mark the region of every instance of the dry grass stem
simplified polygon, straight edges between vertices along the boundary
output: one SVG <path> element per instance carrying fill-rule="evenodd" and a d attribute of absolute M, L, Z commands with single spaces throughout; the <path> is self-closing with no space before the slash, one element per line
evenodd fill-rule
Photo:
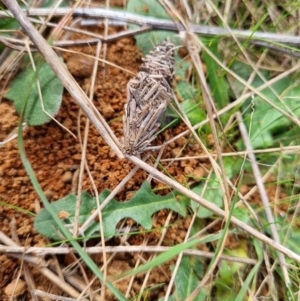
<path fill-rule="evenodd" d="M 32 247 L 10 246 L 0 246 L 0 254 L 5 254 L 9 255 L 20 254 L 31 255 L 33 254 L 37 257 L 48 255 L 50 254 L 55 255 L 60 255 L 67 254 L 71 252 L 76 253 L 76 251 L 74 248 L 62 247 Z M 130 252 L 137 253 L 141 252 L 152 253 L 162 253 L 169 250 L 171 247 L 159 246 L 137 246 L 128 245 L 124 246 L 88 247 L 84 248 L 88 254 L 98 254 L 104 251 L 107 253 L 117 253 Z M 221 259 L 227 260 L 233 262 L 245 263 L 248 264 L 253 265 L 257 263 L 257 260 L 249 258 L 235 257 L 226 255 L 222 255 Z M 193 250 L 185 250 L 183 253 L 187 255 L 191 255 L 196 256 L 207 258 L 212 258 L 215 253 L 191 249 Z M 1 241 L 1 234 L 0 239 Z"/>
<path fill-rule="evenodd" d="M 182 24 L 165 19 L 159 19 L 159 18 L 143 16 L 126 12 L 122 12 L 110 9 L 100 8 L 78 8 L 74 9 L 68 8 L 59 8 L 54 12 L 53 16 L 58 17 L 63 17 L 72 11 L 74 17 L 97 18 L 99 20 L 102 18 L 106 18 L 117 21 L 120 26 L 130 23 L 137 24 L 143 26 L 147 26 L 152 30 L 158 29 L 161 30 L 166 30 L 178 32 L 178 30 L 185 30 Z M 248 30 L 240 30 L 232 29 L 229 31 L 228 29 L 215 26 L 208 26 L 196 24 L 188 24 L 191 31 L 197 34 L 200 34 L 208 36 L 230 37 L 234 36 L 242 39 L 259 40 L 269 40 L 272 42 L 291 44 L 296 46 L 300 44 L 300 36 L 281 34 L 269 32 L 264 32 Z M 49 15 L 50 10 L 46 8 L 31 8 L 22 11 L 28 16 L 37 16 L 41 17 Z M 0 18 L 6 18 L 13 14 L 9 11 L 0 11 Z M 99 22 L 103 23 L 103 20 L 99 21 L 90 21 L 89 24 L 99 24 Z"/>
<path fill-rule="evenodd" d="M 244 142 L 248 151 L 248 155 L 252 168 L 254 177 L 255 177 L 257 187 L 261 197 L 262 205 L 263 205 L 270 228 L 272 238 L 278 243 L 280 243 L 280 238 L 276 226 L 276 222 L 272 212 L 270 203 L 262 178 L 255 156 L 252 152 L 252 148 L 246 127 L 239 113 L 236 113 L 236 117 L 239 123 L 240 132 Z M 283 274 L 285 281 L 286 286 L 290 286 L 290 281 L 288 273 L 286 266 L 286 262 L 284 257 L 282 253 L 278 252 L 279 261 Z"/>

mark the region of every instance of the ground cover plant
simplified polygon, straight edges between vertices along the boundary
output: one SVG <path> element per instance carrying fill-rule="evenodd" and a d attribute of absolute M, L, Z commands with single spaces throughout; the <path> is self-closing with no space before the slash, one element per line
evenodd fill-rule
<path fill-rule="evenodd" d="M 300 260 L 299 199 L 299 117 L 300 113 L 298 63 L 299 27 L 297 16 L 300 7 L 298 1 L 253 3 L 235 1 L 136 1 L 77 2 L 73 3 L 47 1 L 38 7 L 3 0 L 1 16 L 1 78 L 2 98 L 0 104 L 0 243 L 0 292 L 1 300 L 142 300 L 296 300 L 300 298 L 299 264 Z M 173 81 L 162 72 L 151 73 L 151 60 L 143 59 L 151 52 L 156 53 L 161 42 L 171 46 L 174 56 Z M 124 151 L 124 128 L 127 123 L 129 134 L 133 123 L 138 127 L 138 139 L 155 150 Z M 163 117 L 147 104 L 156 101 L 161 105 L 159 93 L 168 93 L 168 101 L 163 97 L 163 106 L 168 105 Z M 145 72 L 146 86 L 142 89 L 134 79 L 138 72 Z M 140 133 L 145 133 L 146 140 L 140 140 Z M 140 116 L 135 120 L 132 112 Z"/>

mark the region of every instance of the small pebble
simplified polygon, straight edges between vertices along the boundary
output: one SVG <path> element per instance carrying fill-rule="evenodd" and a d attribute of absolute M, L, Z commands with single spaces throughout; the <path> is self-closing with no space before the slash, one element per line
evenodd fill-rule
<path fill-rule="evenodd" d="M 26 289 L 26 283 L 21 279 L 14 279 L 12 282 L 7 285 L 4 291 L 7 296 L 12 297 L 16 297 L 21 295 L 25 293 Z"/>
<path fill-rule="evenodd" d="M 73 176 L 72 172 L 68 171 L 66 171 L 62 177 L 62 181 L 66 183 L 71 183 L 72 181 Z"/>

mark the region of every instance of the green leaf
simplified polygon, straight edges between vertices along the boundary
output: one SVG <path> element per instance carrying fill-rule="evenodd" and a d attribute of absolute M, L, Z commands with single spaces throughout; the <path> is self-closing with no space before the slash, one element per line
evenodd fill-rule
<path fill-rule="evenodd" d="M 153 193 L 148 183 L 144 182 L 141 187 L 130 201 L 121 203 L 114 199 L 103 209 L 102 214 L 104 235 L 107 237 L 111 237 L 115 235 L 116 230 L 116 226 L 121 219 L 130 218 L 134 220 L 146 230 L 150 230 L 152 226 L 152 215 L 157 211 L 164 209 L 170 209 L 185 217 L 186 213 L 186 206 L 188 202 L 188 199 L 177 192 L 173 192 L 165 196 L 158 196 Z M 57 240 L 62 239 L 58 235 L 52 218 L 47 210 L 43 209 L 37 216 L 35 220 L 35 227 L 40 233 L 52 239 Z M 59 215 L 66 212 L 69 216 L 63 221 L 67 224 L 71 226 L 74 221 L 76 199 L 76 195 L 70 195 L 51 204 L 55 212 Z M 92 197 L 86 192 L 83 192 L 80 211 L 79 223 L 84 223 L 86 219 L 90 216 L 91 212 L 97 208 L 96 199 Z M 99 223 L 95 222 L 89 227 L 85 233 L 86 236 L 90 236 L 99 231 Z M 99 195 L 101 204 L 109 194 L 109 190 L 105 190 Z"/>
<path fill-rule="evenodd" d="M 235 73 L 240 77 L 246 81 L 248 81 L 249 78 L 253 71 L 252 67 L 245 63 L 238 61 L 234 61 L 231 66 L 231 70 Z M 244 84 L 243 84 L 235 78 L 229 77 L 230 79 L 231 86 L 232 88 L 235 92 L 236 97 L 240 96 L 244 90 L 245 88 Z M 251 85 L 256 88 L 264 84 L 262 78 L 257 75 L 256 74 L 254 78 L 251 82 Z M 260 71 L 261 75 L 267 80 L 265 81 L 269 80 L 269 75 L 267 71 L 261 70 Z M 245 105 L 246 106 L 248 105 L 247 100 Z"/>
<path fill-rule="evenodd" d="M 216 176 L 217 175 L 212 175 L 207 186 L 205 188 L 205 183 L 202 183 L 191 190 L 197 194 L 202 196 L 203 189 L 206 188 L 203 197 L 207 200 L 213 203 L 220 208 L 223 204 L 223 193 L 220 187 L 220 184 Z M 200 218 L 207 218 L 213 215 L 213 213 L 209 210 L 201 206 L 198 210 L 197 216 Z M 191 205 L 194 211 L 198 208 L 198 204 L 195 202 L 191 202 Z"/>
<path fill-rule="evenodd" d="M 196 98 L 196 97 L 200 98 L 199 95 L 199 89 L 196 88 L 192 85 L 187 82 L 186 77 L 187 70 L 191 67 L 191 63 L 189 61 L 183 60 L 177 55 L 175 55 L 175 63 L 176 67 L 175 69 L 176 83 L 176 87 L 175 87 L 177 95 L 183 100 L 192 100 Z"/>
<path fill-rule="evenodd" d="M 199 261 L 195 264 L 195 259 L 192 259 L 188 256 L 183 256 L 182 260 L 175 278 L 175 290 L 172 296 L 168 299 L 169 301 L 186 300 L 197 287 L 199 284 L 199 279 L 194 270 L 204 269 L 202 265 Z M 202 301 L 206 300 L 207 294 L 206 288 L 203 288 L 197 296 L 192 300 L 198 301 Z M 164 298 L 160 298 L 160 301 L 164 300 Z"/>
<path fill-rule="evenodd" d="M 194 125 L 200 122 L 205 119 L 206 115 L 205 111 L 201 109 L 201 105 L 199 101 L 193 100 L 188 99 L 180 103 L 181 108 L 188 118 L 192 125 Z M 176 112 L 170 108 L 168 108 L 166 112 L 166 116 L 164 121 L 163 122 L 163 127 L 167 125 L 167 121 L 169 121 L 169 117 L 171 117 L 172 123 L 174 122 L 175 124 L 179 123 L 180 119 L 180 118 Z"/>
<path fill-rule="evenodd" d="M 233 216 L 237 218 L 246 224 L 249 224 L 250 220 L 250 214 L 247 208 L 239 207 L 235 207 L 233 211 Z"/>
<path fill-rule="evenodd" d="M 219 269 L 218 276 L 216 280 L 216 300 L 236 300 L 235 298 L 238 293 L 240 289 L 240 286 L 237 280 L 240 276 L 242 278 L 243 274 L 245 274 L 245 269 L 247 265 L 242 263 L 233 262 L 225 261 L 227 260 L 222 260 L 219 265 Z M 224 255 L 233 256 L 243 258 L 248 258 L 247 251 L 248 253 L 247 242 L 244 240 L 239 240 L 239 246 L 234 249 L 228 249 L 224 250 Z"/>
<path fill-rule="evenodd" d="M 28 68 L 21 73 L 11 84 L 8 92 L 6 98 L 13 101 L 16 109 L 19 114 L 24 113 L 24 120 L 30 125 L 34 126 L 41 125 L 51 120 L 51 116 L 55 116 L 59 109 L 61 104 L 62 98 L 63 86 L 60 81 L 47 63 L 45 62 L 39 66 L 35 72 L 32 68 Z M 37 78 L 40 83 L 43 100 L 40 99 L 37 86 Z M 42 108 L 42 103 L 43 101 L 44 109 L 48 114 L 45 113 Z"/>
<path fill-rule="evenodd" d="M 16 19 L 14 18 L 6 17 L 8 18 L 0 19 L 0 30 L 12 30 L 17 29 L 19 25 Z"/>
<path fill-rule="evenodd" d="M 24 150 L 23 131 L 23 127 L 21 123 L 19 123 L 18 130 L 18 146 L 21 159 L 25 169 L 36 192 L 40 199 L 43 203 L 45 207 L 49 210 L 49 214 L 53 217 L 54 222 L 60 230 L 60 233 L 63 233 L 66 237 L 70 239 L 70 242 L 78 254 L 80 258 L 87 266 L 91 271 L 101 282 L 105 283 L 106 287 L 114 294 L 117 300 L 124 301 L 128 301 L 122 293 L 107 279 L 105 277 L 96 264 L 80 245 L 76 240 L 72 240 L 72 235 L 69 231 L 64 225 L 62 221 L 56 216 L 56 213 L 53 209 L 43 191 L 27 158 Z"/>
<path fill-rule="evenodd" d="M 300 231 L 299 227 L 296 227 L 292 225 L 287 224 L 285 227 L 281 227 L 279 232 L 281 237 L 280 237 L 281 242 L 283 242 L 286 247 L 297 254 L 300 254 Z M 299 223 L 299 217 L 297 217 L 298 221 Z M 297 223 L 296 219 L 294 222 Z M 287 223 L 287 221 L 284 222 Z"/>
<path fill-rule="evenodd" d="M 224 260 L 222 260 L 219 266 L 219 279 L 224 283 L 229 284 L 231 285 L 235 283 L 236 279 L 236 273 L 245 269 L 246 265 L 246 264 L 235 262 L 231 262 Z M 241 239 L 240 238 L 238 247 L 233 249 L 228 249 L 224 250 L 224 255 L 226 255 L 243 258 L 248 258 L 247 252 L 248 250 L 247 246 L 247 242 Z"/>
<path fill-rule="evenodd" d="M 205 52 L 203 52 L 202 57 L 204 62 L 206 63 L 208 80 L 210 84 L 212 95 L 216 102 L 218 110 L 224 107 L 229 104 L 229 86 L 226 78 L 226 74 L 221 66 L 209 55 Z M 221 61 L 222 61 L 218 51 L 219 39 L 209 40 L 209 41 L 205 43 L 211 52 Z"/>
<path fill-rule="evenodd" d="M 8 32 L 7 34 L 6 31 L 11 30 L 13 31 L 19 27 L 19 24 L 15 18 L 7 17 L 6 18 L 0 19 L 0 25 L 1 35 L 5 36 L 9 36 Z M 5 47 L 7 47 L 2 44 L 0 44 L 0 52 L 2 52 Z"/>
<path fill-rule="evenodd" d="M 221 188 L 220 183 L 215 174 L 213 174 L 210 178 L 208 183 L 207 185 L 203 182 L 201 183 L 197 186 L 192 189 L 192 191 L 199 195 L 203 196 L 205 199 L 213 203 L 220 208 L 223 204 L 223 192 Z M 224 158 L 224 164 L 227 177 L 229 178 L 232 176 L 233 172 L 233 166 L 234 168 L 233 160 L 230 158 Z M 213 213 L 209 210 L 201 206 L 198 210 L 197 216 L 200 218 L 207 218 L 213 215 Z M 191 204 L 192 208 L 194 211 L 198 208 L 198 204 L 197 203 L 192 201 Z M 204 187 L 205 189 L 204 195 L 203 193 L 202 195 Z"/>
<path fill-rule="evenodd" d="M 243 103 L 244 115 L 244 119 L 250 132 L 251 143 L 254 148 L 262 148 L 272 146 L 276 143 L 282 145 L 282 141 L 286 146 L 289 140 L 293 140 L 292 133 L 290 127 L 292 122 L 280 112 L 262 98 L 258 96 L 254 98 L 249 98 Z M 298 117 L 300 116 L 300 104 L 299 99 L 300 85 L 295 85 L 295 80 L 288 77 L 285 77 L 270 87 L 266 88 L 260 92 L 272 103 L 288 114 L 291 112 Z M 237 61 L 232 64 L 231 69 L 242 78 L 247 81 L 252 72 L 252 67 L 246 64 Z M 237 96 L 244 90 L 244 85 L 232 78 L 230 80 L 232 88 L 235 92 Z M 252 86 L 256 88 L 264 84 L 263 79 L 256 75 L 251 83 Z M 270 78 L 268 71 L 260 70 L 262 76 L 267 82 Z M 243 149 L 242 143 L 238 141 L 237 145 L 239 149 Z M 281 97 L 281 102 L 278 98 L 277 95 Z M 285 133 L 282 135 L 277 135 L 281 133 Z M 287 137 L 287 133 L 289 133 L 289 137 Z"/>
<path fill-rule="evenodd" d="M 175 36 L 175 34 L 168 31 L 151 31 L 138 35 L 134 38 L 136 38 L 137 45 L 142 51 L 144 56 L 152 50 L 154 46 L 160 43 L 167 38 L 173 43 L 178 44 L 179 42 L 179 38 Z M 127 11 L 132 13 L 160 18 L 165 19 L 170 19 L 168 15 L 165 11 L 163 7 L 157 1 L 149 0 L 129 0 L 127 7 Z M 128 29 L 135 29 L 140 26 L 130 24 Z"/>
<path fill-rule="evenodd" d="M 252 102 L 255 110 L 251 118 L 249 117 L 246 121 L 248 125 L 251 129 L 250 133 L 251 143 L 254 148 L 265 147 L 271 146 L 274 141 L 273 135 L 279 129 L 282 133 L 283 128 L 287 128 L 291 123 L 291 121 L 275 108 L 259 97 L 255 97 Z M 300 92 L 299 87 L 296 87 L 291 90 L 287 90 L 292 84 L 289 78 L 284 78 L 271 87 L 282 97 L 283 101 L 281 102 L 270 88 L 265 89 L 262 92 L 271 102 L 279 107 L 287 113 L 292 112 L 297 116 L 300 116 L 300 105 L 299 101 L 295 101 L 295 94 Z"/>
<path fill-rule="evenodd" d="M 194 125 L 201 122 L 201 121 L 205 119 L 206 115 L 206 112 L 202 109 L 199 101 L 191 100 L 188 99 L 181 103 L 181 106 L 183 110 L 188 118 L 192 125 Z"/>

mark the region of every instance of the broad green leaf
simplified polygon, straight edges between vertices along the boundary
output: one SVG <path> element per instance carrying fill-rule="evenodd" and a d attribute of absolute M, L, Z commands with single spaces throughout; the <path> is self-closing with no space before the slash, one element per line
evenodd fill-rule
<path fill-rule="evenodd" d="M 5 30 L 14 30 L 18 28 L 19 26 L 19 24 L 15 18 L 7 17 L 6 18 L 0 19 L 0 25 L 1 35 L 5 36 L 9 36 L 9 34 L 6 34 Z M 0 46 L 0 52 L 2 52 L 5 47 L 4 44 L 1 43 Z"/>
<path fill-rule="evenodd" d="M 19 25 L 16 19 L 14 18 L 7 17 L 7 18 L 0 19 L 0 30 L 10 30 L 17 29 Z"/>
<path fill-rule="evenodd" d="M 170 296 L 169 301 L 186 300 L 197 287 L 199 284 L 200 279 L 198 277 L 195 270 L 203 269 L 202 265 L 198 260 L 198 263 L 195 263 L 195 259 L 192 260 L 189 256 L 183 256 L 183 257 L 175 278 L 175 289 L 174 294 Z M 192 300 L 197 301 L 205 301 L 208 293 L 206 288 L 203 288 L 197 296 Z M 164 298 L 159 298 L 160 301 L 164 300 Z"/>
<path fill-rule="evenodd" d="M 74 217 L 75 213 L 76 199 L 76 195 L 71 194 L 55 202 L 51 203 L 52 208 L 60 219 L 67 225 L 73 225 Z M 42 209 L 37 215 L 34 222 L 34 225 L 38 232 L 51 239 L 56 240 L 61 240 L 64 238 L 59 235 L 59 233 L 55 223 L 50 214 L 46 209 Z M 96 202 L 94 198 L 90 196 L 87 192 L 83 192 L 81 196 L 81 205 L 79 217 L 79 222 L 80 224 L 84 223 L 95 209 L 96 207 Z"/>
<path fill-rule="evenodd" d="M 286 128 L 291 124 L 291 121 L 275 108 L 259 97 L 255 97 L 252 102 L 254 107 L 254 111 L 253 115 L 246 119 L 249 128 L 251 128 L 250 133 L 251 144 L 255 148 L 271 146 L 274 142 L 273 133 L 279 130 L 281 131 Z M 300 92 L 298 87 L 295 88 L 285 93 L 287 89 L 291 86 L 291 82 L 287 77 L 278 82 L 272 88 L 282 97 L 282 101 L 278 100 L 277 96 L 268 88 L 261 92 L 274 104 L 287 113 L 293 112 L 293 115 L 300 116 L 300 101 L 290 96 L 296 92 Z"/>
<path fill-rule="evenodd" d="M 206 111 L 202 109 L 201 104 L 201 103 L 198 98 L 195 91 L 195 93 L 194 97 L 187 97 L 187 99 L 180 103 L 181 108 L 191 123 L 193 125 L 194 125 L 201 122 L 202 121 L 206 118 Z M 168 107 L 166 112 L 165 117 L 162 123 L 163 127 L 169 125 L 169 123 L 174 124 L 178 124 L 181 120 L 179 116 L 172 108 Z M 189 96 L 191 96 L 193 90 L 192 86 L 185 82 L 181 84 L 180 88 L 189 88 L 190 94 Z M 177 85 L 177 90 L 179 89 Z M 176 109 L 176 105 L 174 105 L 175 107 Z M 171 122 L 170 120 L 171 117 Z"/>
<path fill-rule="evenodd" d="M 175 191 L 165 196 L 158 196 L 153 193 L 148 183 L 144 182 L 141 187 L 130 201 L 121 203 L 114 199 L 103 209 L 102 214 L 104 235 L 107 237 L 112 237 L 116 231 L 116 226 L 121 219 L 130 218 L 134 220 L 146 230 L 150 230 L 152 226 L 152 215 L 156 212 L 162 209 L 170 209 L 185 217 L 186 213 L 186 206 L 189 200 Z M 35 227 L 40 233 L 52 239 L 56 240 L 61 239 L 56 232 L 55 225 L 50 215 L 47 210 L 43 209 L 37 216 L 35 220 Z M 65 223 L 71 226 L 73 224 L 75 211 L 76 197 L 75 195 L 70 195 L 62 199 L 52 203 L 53 208 L 58 215 L 66 214 L 69 216 L 63 220 Z M 86 191 L 82 195 L 82 199 L 80 212 L 79 223 L 83 223 L 97 207 L 96 199 L 88 194 Z M 99 223 L 96 222 L 90 226 L 85 233 L 86 236 L 90 236 L 99 231 Z M 100 194 L 100 203 L 104 201 L 109 194 L 107 189 Z"/>
<path fill-rule="evenodd" d="M 205 219 L 196 218 L 194 222 L 193 223 L 190 234 L 190 237 L 194 237 L 192 236 L 196 235 L 206 227 L 207 223 Z"/>
<path fill-rule="evenodd" d="M 24 114 L 24 120 L 30 125 L 34 126 L 41 125 L 51 120 L 51 116 L 55 116 L 60 107 L 62 99 L 63 85 L 52 70 L 48 64 L 45 62 L 38 66 L 36 72 L 32 68 L 28 68 L 21 73 L 11 84 L 8 93 L 6 94 L 6 98 L 13 101 L 16 109 L 19 114 Z M 41 101 L 38 91 L 37 84 L 37 79 L 39 80 L 41 88 L 42 97 Z M 42 108 L 42 101 L 44 106 L 44 111 Z"/>
<path fill-rule="evenodd" d="M 249 136 L 250 134 L 251 143 L 254 148 L 261 148 L 268 147 L 275 144 L 282 144 L 285 140 L 287 144 L 289 140 L 294 140 L 290 138 L 290 136 L 294 134 L 290 132 L 291 121 L 275 108 L 257 95 L 256 97 L 247 99 L 243 104 L 244 114 L 244 119 L 250 131 Z M 293 111 L 293 114 L 299 117 L 300 113 L 300 100 L 299 95 L 300 89 L 300 85 L 295 85 L 293 80 L 288 77 L 285 77 L 270 87 L 265 88 L 261 92 L 269 101 L 289 114 Z M 252 67 L 246 64 L 237 61 L 232 64 L 231 69 L 242 78 L 247 81 L 252 72 Z M 244 85 L 234 79 L 230 78 L 231 85 L 237 96 L 244 90 Z M 256 75 L 251 83 L 252 86 L 256 88 L 264 84 L 263 79 Z M 268 72 L 260 70 L 260 72 L 266 82 L 271 78 Z M 241 141 L 236 144 L 240 149 L 243 148 Z M 282 99 L 278 100 L 277 94 Z M 284 133 L 284 135 L 277 135 L 281 133 Z M 286 135 L 289 131 L 289 136 Z"/>
<path fill-rule="evenodd" d="M 240 77 L 246 81 L 248 81 L 248 80 L 251 75 L 253 71 L 252 67 L 245 63 L 238 61 L 234 61 L 230 67 L 230 69 Z M 233 79 L 230 75 L 229 77 L 231 86 L 234 91 L 236 96 L 240 96 L 245 88 L 244 84 L 234 78 Z M 251 85 L 256 88 L 260 86 L 265 83 L 264 82 L 262 78 L 261 78 L 257 75 L 255 75 L 253 80 L 251 81 Z M 260 71 L 261 75 L 267 80 L 265 81 L 269 80 L 269 76 L 267 71 L 261 70 Z M 248 103 L 246 100 L 246 105 L 248 105 Z"/>
<path fill-rule="evenodd" d="M 202 55 L 203 60 L 206 64 L 207 68 L 207 75 L 213 97 L 216 102 L 218 110 L 224 107 L 229 104 L 229 86 L 226 78 L 226 74 L 220 65 L 209 55 L 204 51 Z M 209 42 L 206 42 L 206 45 L 213 54 L 221 61 L 222 61 L 218 51 L 219 42 L 218 38 L 213 40 L 209 40 Z"/>
<path fill-rule="evenodd" d="M 219 280 L 228 285 L 231 285 L 235 283 L 236 279 L 236 274 L 238 271 L 242 271 L 246 266 L 246 264 L 244 264 L 236 262 L 231 262 L 224 260 L 222 260 L 219 266 Z M 238 247 L 234 249 L 227 249 L 223 251 L 224 255 L 234 256 L 237 257 L 244 258 L 248 258 L 247 252 L 248 250 L 247 246 L 247 242 L 241 239 L 240 238 Z"/>
<path fill-rule="evenodd" d="M 175 34 L 169 31 L 162 31 L 151 31 L 141 34 L 137 35 L 136 38 L 137 45 L 142 51 L 144 55 L 148 54 L 154 47 L 156 45 L 160 43 L 167 38 L 172 42 L 178 44 L 179 42 L 179 38 L 175 36 Z M 162 6 L 157 1 L 149 0 L 129 0 L 127 7 L 127 11 L 133 13 L 165 19 L 170 19 Z M 130 24 L 128 29 L 135 29 L 140 26 Z"/>
<path fill-rule="evenodd" d="M 199 123 L 204 120 L 206 116 L 206 112 L 202 109 L 201 108 L 200 102 L 193 100 L 187 100 L 183 102 L 182 101 L 181 106 L 182 108 L 192 125 Z"/>
<path fill-rule="evenodd" d="M 199 101 L 200 97 L 199 88 L 196 88 L 195 85 L 190 84 L 186 79 L 186 75 L 187 71 L 191 66 L 191 63 L 185 60 L 184 60 L 177 55 L 175 55 L 175 67 L 176 85 L 175 89 L 176 89 L 177 94 L 180 98 L 180 99 L 184 101 L 187 100 L 195 100 Z"/>

